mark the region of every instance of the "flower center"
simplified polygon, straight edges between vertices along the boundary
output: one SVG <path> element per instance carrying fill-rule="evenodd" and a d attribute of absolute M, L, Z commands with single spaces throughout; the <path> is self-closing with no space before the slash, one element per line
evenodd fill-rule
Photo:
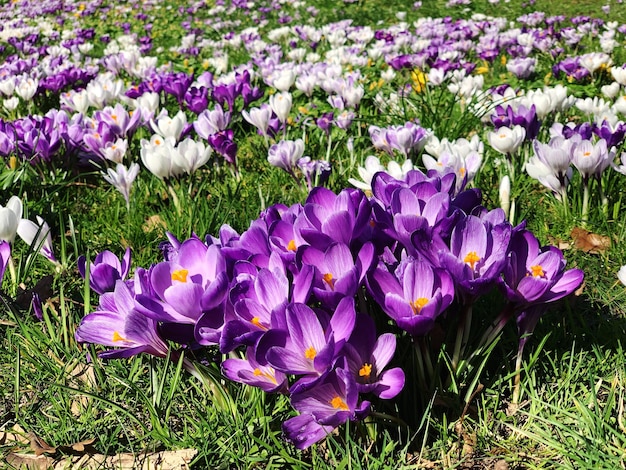
<path fill-rule="evenodd" d="M 479 260 L 480 262 L 480 258 L 475 251 L 470 251 L 465 257 L 463 260 L 464 262 L 469 264 L 471 269 L 473 270 L 475 269 L 475 265 Z"/>
<path fill-rule="evenodd" d="M 287 250 L 295 252 L 297 248 L 296 245 L 295 241 L 292 238 L 287 245 Z"/>
<path fill-rule="evenodd" d="M 412 309 L 414 314 L 416 315 L 420 313 L 422 309 L 429 301 L 429 299 L 424 297 L 421 297 L 416 300 L 415 301 L 410 303 Z"/>
<path fill-rule="evenodd" d="M 180 269 L 173 272 L 172 271 L 171 277 L 172 281 L 187 282 L 188 270 L 184 269 Z"/>
<path fill-rule="evenodd" d="M 328 284 L 330 288 L 334 290 L 334 283 L 333 276 L 331 273 L 327 273 L 323 275 L 323 280 Z"/>
<path fill-rule="evenodd" d="M 372 369 L 372 365 L 368 363 L 364 363 L 360 370 L 359 371 L 359 376 L 364 378 L 365 380 L 369 380 L 371 373 Z"/>
<path fill-rule="evenodd" d="M 545 272 L 542 267 L 541 265 L 533 265 L 535 266 L 531 266 L 530 270 L 533 277 L 545 277 Z"/>
<path fill-rule="evenodd" d="M 336 409 L 340 409 L 346 411 L 350 410 L 349 409 L 348 405 L 343 400 L 340 396 L 335 396 L 334 398 L 330 400 L 330 404 Z"/>
<path fill-rule="evenodd" d="M 309 348 L 305 350 L 305 358 L 311 360 L 313 360 L 316 356 L 317 352 L 315 348 L 312 346 L 309 347 Z"/>

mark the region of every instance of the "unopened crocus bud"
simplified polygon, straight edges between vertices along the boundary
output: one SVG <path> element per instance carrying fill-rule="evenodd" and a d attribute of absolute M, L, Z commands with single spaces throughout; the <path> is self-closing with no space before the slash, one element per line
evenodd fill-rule
<path fill-rule="evenodd" d="M 501 180 L 499 188 L 499 196 L 500 206 L 508 217 L 510 208 L 510 193 L 511 185 L 509 176 L 505 175 Z"/>

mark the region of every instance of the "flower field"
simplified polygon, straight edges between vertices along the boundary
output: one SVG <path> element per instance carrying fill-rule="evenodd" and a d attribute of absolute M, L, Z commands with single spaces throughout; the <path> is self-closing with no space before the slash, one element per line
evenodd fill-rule
<path fill-rule="evenodd" d="M 404 2 L 259 0 L 199 0 L 50 1 L 12 0 L 0 5 L 0 269 L 0 457 L 12 468 L 620 468 L 626 465 L 625 393 L 626 203 L 626 9 L 621 1 L 552 3 L 482 0 Z"/>

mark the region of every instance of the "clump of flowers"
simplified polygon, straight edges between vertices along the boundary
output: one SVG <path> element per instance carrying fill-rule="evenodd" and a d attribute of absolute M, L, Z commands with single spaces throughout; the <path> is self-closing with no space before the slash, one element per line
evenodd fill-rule
<path fill-rule="evenodd" d="M 224 225 L 217 236 L 193 237 L 181 242 L 171 235 L 164 246 L 164 260 L 146 269 L 138 267 L 128 279 L 130 253 L 121 262 L 109 252 L 101 253 L 91 267 L 90 285 L 101 295 L 98 310 L 84 317 L 75 335 L 79 342 L 100 344 L 109 347 L 101 357 L 128 357 L 143 352 L 164 358 L 168 352 L 168 340 L 188 348 L 210 347 L 230 356 L 220 364 L 224 377 L 274 393 L 286 394 L 298 415 L 282 423 L 286 438 L 299 448 L 311 446 L 348 421 L 360 421 L 385 400 L 397 398 L 405 386 L 405 373 L 417 373 L 420 391 L 437 379 L 430 358 L 449 354 L 450 374 L 461 375 L 477 352 L 487 350 L 510 319 L 516 321 L 520 335 L 519 359 L 528 336 L 549 304 L 571 293 L 583 280 L 583 272 L 577 269 L 566 270 L 563 255 L 556 247 L 542 247 L 524 225 L 511 226 L 501 209 L 489 211 L 480 205 L 480 191 L 457 186 L 454 172 L 408 170 L 401 180 L 381 171 L 371 178 L 371 198 L 359 189 L 346 189 L 337 194 L 320 186 L 313 189 L 304 203 L 289 207 L 278 204 L 267 209 L 241 234 Z M 500 313 L 480 312 L 495 319 L 474 351 L 465 350 L 474 306 L 479 298 L 495 290 L 503 293 L 503 307 Z M 417 356 L 418 371 L 410 371 L 393 357 L 399 342 L 408 343 Z M 456 332 L 452 345 L 426 341 L 434 328 Z M 379 335 L 373 321 L 383 315 L 395 325 Z M 186 356 L 184 365 L 193 372 L 198 372 Z M 87 260 L 82 259 L 80 273 L 85 274 Z"/>

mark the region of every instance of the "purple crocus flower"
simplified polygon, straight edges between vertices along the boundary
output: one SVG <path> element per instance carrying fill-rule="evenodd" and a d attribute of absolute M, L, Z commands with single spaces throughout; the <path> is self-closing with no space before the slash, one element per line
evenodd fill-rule
<path fill-rule="evenodd" d="M 357 385 L 351 373 L 347 369 L 339 368 L 332 371 L 312 387 L 292 394 L 291 401 L 293 407 L 303 415 L 307 415 L 311 418 L 296 417 L 286 421 L 283 425 L 283 430 L 288 440 L 292 442 L 299 448 L 305 448 L 325 437 L 328 432 L 349 420 L 362 419 L 369 413 L 370 403 L 366 401 L 359 402 L 359 394 Z"/>
<path fill-rule="evenodd" d="M 309 244 L 320 250 L 325 250 L 332 243 L 336 241 L 349 245 L 361 236 L 369 225 L 371 210 L 369 201 L 363 192 L 353 189 L 345 189 L 337 195 L 328 189 L 321 187 L 316 187 L 311 191 L 303 208 L 303 213 L 294 224 L 294 229 L 297 244 Z"/>
<path fill-rule="evenodd" d="M 578 269 L 565 270 L 566 262 L 560 250 L 553 246 L 541 247 L 536 237 L 529 230 L 523 230 L 514 234 L 511 240 L 509 257 L 503 271 L 502 286 L 507 299 L 515 305 L 518 310 L 524 309 L 528 306 L 553 302 L 570 294 L 579 287 L 583 280 L 584 274 L 582 270 Z"/>
<path fill-rule="evenodd" d="M 334 242 L 324 252 L 312 246 L 304 247 L 298 254 L 298 258 L 305 264 L 315 268 L 316 276 L 316 281 L 313 291 L 314 295 L 326 308 L 334 308 L 342 298 L 354 296 L 374 261 L 374 245 L 368 241 L 359 251 L 355 261 L 349 247 L 345 243 Z"/>
<path fill-rule="evenodd" d="M 100 305 L 98 310 L 84 317 L 81 322 L 75 334 L 77 342 L 83 343 L 100 344 L 106 346 L 120 348 L 99 353 L 99 357 L 108 358 L 126 358 L 144 352 L 159 357 L 166 357 L 169 348 L 157 332 L 157 322 L 143 315 L 136 311 L 133 295 L 129 287 L 122 281 L 117 281 L 114 291 L 103 294 L 100 298 Z"/>
<path fill-rule="evenodd" d="M 209 92 L 207 88 L 203 86 L 191 86 L 186 92 L 184 96 L 184 101 L 188 108 L 190 110 L 196 114 L 199 114 L 206 110 L 208 106 L 208 94 Z"/>
<path fill-rule="evenodd" d="M 304 152 L 304 143 L 302 139 L 298 139 L 294 141 L 288 140 L 282 140 L 270 147 L 268 151 L 268 162 L 273 166 L 281 168 L 291 175 L 294 179 L 298 180 L 294 172 L 298 161 L 302 156 Z"/>
<path fill-rule="evenodd" d="M 506 256 L 512 228 L 508 222 L 494 224 L 473 215 L 469 215 L 458 222 L 452 232 L 449 251 L 439 251 L 439 257 L 440 265 L 450 273 L 466 304 L 470 304 L 476 297 L 485 293 L 492 288 L 499 277 L 506 261 Z M 504 212 L 500 209 L 495 209 L 499 214 Z"/>
<path fill-rule="evenodd" d="M 275 392 L 284 393 L 288 390 L 287 376 L 268 365 L 263 365 L 258 362 L 255 357 L 255 348 L 249 347 L 246 351 L 245 359 L 231 358 L 224 361 L 221 366 L 223 375 L 231 380 L 260 388 L 266 392 L 271 393 Z"/>
<path fill-rule="evenodd" d="M 377 338 L 374 321 L 371 316 L 364 314 L 357 314 L 355 327 L 351 336 L 343 350 L 347 360 L 348 367 L 357 382 L 357 387 L 360 393 L 371 393 L 383 399 L 391 399 L 398 395 L 405 385 L 405 373 L 400 367 L 384 370 L 395 353 L 396 345 L 396 336 L 391 333 L 386 333 Z"/>
<path fill-rule="evenodd" d="M 187 324 L 195 325 L 204 312 L 219 308 L 226 296 L 228 284 L 228 279 L 225 270 L 225 261 L 218 246 L 212 245 L 208 247 L 196 238 L 191 238 L 182 243 L 176 255 L 169 261 L 156 264 L 149 271 L 149 282 L 154 295 L 143 293 L 138 295 L 136 299 L 137 303 L 136 309 L 144 315 L 157 321 Z"/>
<path fill-rule="evenodd" d="M 128 274 L 131 264 L 131 249 L 127 248 L 121 262 L 113 253 L 107 250 L 98 253 L 93 263 L 90 263 L 89 274 L 89 280 L 91 289 L 101 295 L 107 292 L 112 292 L 114 289 L 118 280 L 124 280 Z M 81 275 L 84 279 L 86 275 L 86 256 L 80 256 L 77 262 L 78 268 Z"/>
<path fill-rule="evenodd" d="M 354 299 L 345 297 L 338 305 L 332 317 L 328 320 L 323 312 L 315 312 L 305 304 L 295 303 L 289 304 L 286 309 L 287 336 L 285 345 L 269 347 L 265 357 L 270 365 L 277 370 L 290 374 L 307 376 L 292 386 L 292 390 L 300 389 L 299 385 L 310 383 L 330 370 L 337 359 L 339 350 L 352 333 L 355 321 Z"/>
<path fill-rule="evenodd" d="M 427 261 L 408 258 L 401 262 L 393 274 L 382 268 L 375 269 L 368 278 L 368 287 L 375 300 L 391 318 L 395 320 L 398 326 L 414 336 L 422 336 L 428 333 L 433 327 L 436 319 L 451 303 L 455 295 L 454 285 L 451 277 L 444 269 L 432 267 Z"/>

